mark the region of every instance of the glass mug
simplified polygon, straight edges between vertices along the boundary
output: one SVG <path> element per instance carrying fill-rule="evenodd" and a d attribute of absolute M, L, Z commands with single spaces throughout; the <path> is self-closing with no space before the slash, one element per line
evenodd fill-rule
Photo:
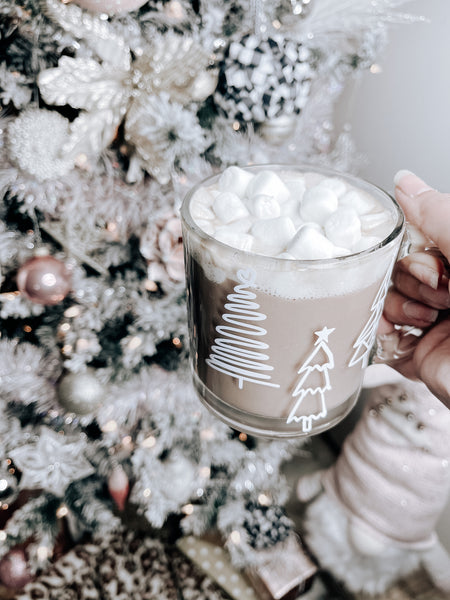
<path fill-rule="evenodd" d="M 213 238 L 197 226 L 189 211 L 192 198 L 198 188 L 213 185 L 221 174 L 213 176 L 194 187 L 187 195 L 181 207 L 187 288 L 188 319 L 193 380 L 200 399 L 210 411 L 234 429 L 259 437 L 282 438 L 309 436 L 333 427 L 347 415 L 357 401 L 366 368 L 373 352 L 377 329 L 394 264 L 401 248 L 405 225 L 403 213 L 394 199 L 381 189 L 359 178 L 324 168 L 284 165 L 260 165 L 244 168 L 253 172 L 262 170 L 318 173 L 326 177 L 336 177 L 375 198 L 391 216 L 392 226 L 389 234 L 374 247 L 352 254 L 330 259 L 303 260 L 270 257 L 233 248 Z"/>

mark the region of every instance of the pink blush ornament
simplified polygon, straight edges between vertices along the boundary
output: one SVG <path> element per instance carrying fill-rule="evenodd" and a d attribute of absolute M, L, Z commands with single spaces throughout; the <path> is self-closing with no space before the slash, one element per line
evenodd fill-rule
<path fill-rule="evenodd" d="M 60 303 L 67 295 L 71 289 L 71 273 L 69 268 L 61 261 L 51 256 L 37 256 L 26 262 L 19 270 L 17 276 L 17 283 L 19 291 L 23 294 L 31 301 L 38 304 L 47 305 L 54 305 Z"/>
<path fill-rule="evenodd" d="M 73 3 L 84 9 L 94 13 L 103 13 L 111 15 L 129 12 L 137 9 L 144 5 L 148 0 L 73 0 Z"/>
<path fill-rule="evenodd" d="M 123 468 L 119 464 L 111 473 L 108 480 L 108 490 L 116 505 L 119 511 L 123 511 L 124 510 L 129 491 L 129 480 Z"/>
<path fill-rule="evenodd" d="M 19 549 L 12 549 L 0 562 L 0 580 L 6 587 L 14 589 L 20 589 L 28 583 L 32 581 L 33 577 L 29 570 L 25 555 L 23 551 Z"/>

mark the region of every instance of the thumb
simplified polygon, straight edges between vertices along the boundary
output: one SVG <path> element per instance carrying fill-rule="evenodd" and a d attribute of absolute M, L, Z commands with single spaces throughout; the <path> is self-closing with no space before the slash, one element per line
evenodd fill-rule
<path fill-rule="evenodd" d="M 397 173 L 394 179 L 395 187 L 395 197 L 405 213 L 407 221 L 416 227 L 427 237 L 435 243 L 448 260 L 450 258 L 450 235 L 449 231 L 450 215 L 450 194 L 441 193 L 433 189 L 421 179 L 409 171 L 403 170 Z"/>

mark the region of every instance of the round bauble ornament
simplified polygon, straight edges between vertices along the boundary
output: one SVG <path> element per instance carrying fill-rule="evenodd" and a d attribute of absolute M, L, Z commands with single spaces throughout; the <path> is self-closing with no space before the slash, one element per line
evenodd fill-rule
<path fill-rule="evenodd" d="M 19 589 L 23 587 L 33 579 L 28 566 L 25 554 L 21 549 L 16 548 L 11 550 L 0 562 L 0 580 L 6 587 L 14 589 Z"/>
<path fill-rule="evenodd" d="M 88 369 L 84 372 L 80 373 L 67 373 L 62 376 L 58 386 L 58 399 L 59 403 L 64 410 L 80 415 L 86 415 L 96 410 L 102 403 L 105 397 L 105 392 L 103 387 L 96 377 L 94 369 Z"/>
<path fill-rule="evenodd" d="M 78 5 L 81 8 L 89 11 L 95 13 L 112 15 L 117 14 L 124 13 L 136 10 L 145 4 L 149 0 L 72 0 L 74 4 Z"/>
<path fill-rule="evenodd" d="M 54 305 L 60 303 L 67 295 L 71 289 L 71 285 L 72 279 L 70 270 L 65 263 L 52 256 L 36 256 L 28 261 L 18 270 L 17 277 L 18 290 L 34 303 L 45 305 Z"/>
<path fill-rule="evenodd" d="M 267 39 L 261 39 L 254 34 L 247 34 L 239 40 L 231 41 L 219 66 L 219 76 L 217 88 L 214 97 L 215 102 L 228 118 L 243 123 L 253 123 L 260 124 L 280 116 L 299 113 L 306 103 L 315 72 L 312 63 L 312 54 L 305 45 L 275 36 Z"/>

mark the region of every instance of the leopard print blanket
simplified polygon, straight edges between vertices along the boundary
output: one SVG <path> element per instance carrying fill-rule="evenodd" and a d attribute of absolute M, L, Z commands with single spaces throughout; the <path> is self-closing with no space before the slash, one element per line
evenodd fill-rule
<path fill-rule="evenodd" d="M 80 544 L 63 556 L 33 582 L 28 584 L 15 598 L 19 600 L 224 600 L 228 597 L 211 579 L 197 568 L 174 546 L 144 535 L 128 531 L 118 534 L 101 542 Z"/>

